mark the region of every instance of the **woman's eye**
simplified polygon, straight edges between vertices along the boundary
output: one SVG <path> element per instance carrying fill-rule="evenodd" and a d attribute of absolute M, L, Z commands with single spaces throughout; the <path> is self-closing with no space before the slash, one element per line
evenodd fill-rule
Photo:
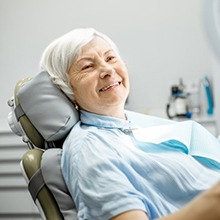
<path fill-rule="evenodd" d="M 93 67 L 93 66 L 94 65 L 91 64 L 83 66 L 81 70 L 86 70 Z"/>
<path fill-rule="evenodd" d="M 117 58 L 114 56 L 111 56 L 107 57 L 106 61 L 108 62 L 111 61 L 115 60 Z"/>

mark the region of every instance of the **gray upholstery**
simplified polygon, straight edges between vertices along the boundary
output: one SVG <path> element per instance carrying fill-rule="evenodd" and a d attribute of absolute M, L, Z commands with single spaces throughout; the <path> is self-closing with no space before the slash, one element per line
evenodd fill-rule
<path fill-rule="evenodd" d="M 33 200 L 38 208 L 40 214 L 42 218 L 42 219 L 49 220 L 64 220 L 63 215 L 61 212 L 53 195 L 49 189 L 44 182 L 42 175 L 36 175 L 37 173 L 41 173 L 41 159 L 44 152 L 44 150 L 40 149 L 31 149 L 26 152 L 22 157 L 20 164 L 22 173 L 28 185 L 28 189 L 33 197 L 32 196 Z M 42 183 L 39 186 L 38 182 Z"/>
<path fill-rule="evenodd" d="M 74 202 L 73 201 L 65 184 L 61 171 L 60 163 L 61 161 L 62 149 L 56 148 L 52 149 L 49 149 L 44 152 L 42 156 L 41 165 L 42 174 L 46 185 L 48 186 L 56 201 L 59 207 L 61 213 L 62 213 L 65 220 L 77 220 L 77 213 Z"/>
<path fill-rule="evenodd" d="M 56 141 L 65 137 L 75 123 L 79 120 L 79 116 L 72 103 L 59 88 L 56 87 L 51 81 L 49 74 L 46 72 L 41 72 L 33 78 L 27 83 L 22 86 L 17 93 L 17 97 L 19 101 L 19 105 L 27 117 L 31 122 L 38 132 L 41 134 L 45 141 Z"/>

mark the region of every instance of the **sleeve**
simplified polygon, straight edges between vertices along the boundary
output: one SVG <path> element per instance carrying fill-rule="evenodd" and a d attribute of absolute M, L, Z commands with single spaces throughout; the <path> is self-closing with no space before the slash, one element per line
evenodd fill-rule
<path fill-rule="evenodd" d="M 79 219 L 109 219 L 123 212 L 134 209 L 146 211 L 142 196 L 134 187 L 129 179 L 132 178 L 129 174 L 129 168 L 125 161 L 112 149 L 108 147 L 103 143 L 100 144 L 100 140 L 96 138 L 87 136 L 83 141 L 83 144 L 77 145 L 80 150 L 76 153 L 71 152 L 68 156 L 70 165 L 68 168 L 68 172 L 69 178 L 68 185 L 77 207 L 78 207 L 78 213 Z"/>

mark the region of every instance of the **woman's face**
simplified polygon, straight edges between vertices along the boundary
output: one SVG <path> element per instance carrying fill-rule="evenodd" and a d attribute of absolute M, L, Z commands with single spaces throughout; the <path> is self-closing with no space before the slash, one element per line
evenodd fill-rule
<path fill-rule="evenodd" d="M 94 113 L 104 115 L 119 117 L 124 117 L 124 105 L 129 92 L 129 85 L 128 72 L 126 67 L 124 63 L 117 53 L 113 49 L 106 41 L 99 37 L 95 37 L 95 38 L 83 47 L 81 53 L 73 63 L 69 71 L 70 82 L 73 90 L 75 102 L 79 105 L 81 109 Z"/>

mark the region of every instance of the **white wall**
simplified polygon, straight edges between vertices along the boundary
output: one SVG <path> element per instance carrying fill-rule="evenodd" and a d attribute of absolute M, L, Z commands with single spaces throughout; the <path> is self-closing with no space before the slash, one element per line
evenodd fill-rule
<path fill-rule="evenodd" d="M 64 0 L 60 1 L 48 0 L 0 0 L 0 72 L 1 76 L 0 85 L 0 118 L 6 118 L 9 110 L 7 106 L 7 100 L 12 96 L 15 83 L 20 79 L 26 76 L 34 76 L 38 71 L 38 64 L 41 54 L 46 46 L 54 39 L 76 27 L 93 27 L 109 35 L 118 45 L 130 71 L 132 89 L 128 104 L 128 108 L 143 112 L 150 112 L 155 109 L 164 109 L 170 94 L 170 85 L 177 83 L 181 76 L 185 81 L 196 80 L 206 74 L 210 75 L 211 67 L 211 52 L 206 41 L 201 16 L 201 0 L 134 0 L 136 1 L 118 0 L 107 1 L 99 0 Z"/>

